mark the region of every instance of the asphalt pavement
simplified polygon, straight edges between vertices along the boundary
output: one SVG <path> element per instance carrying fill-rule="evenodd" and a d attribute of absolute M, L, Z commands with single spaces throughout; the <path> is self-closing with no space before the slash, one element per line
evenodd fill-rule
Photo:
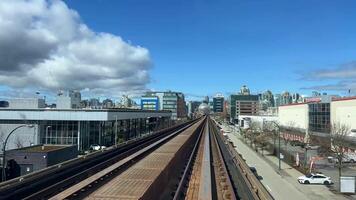
<path fill-rule="evenodd" d="M 313 200 L 328 199 L 349 199 L 341 195 L 337 195 L 331 192 L 326 186 L 322 185 L 302 185 L 297 182 L 297 177 L 302 176 L 300 172 L 293 168 L 289 165 L 283 162 L 281 166 L 283 172 L 279 172 L 277 167 L 278 165 L 278 160 L 276 157 L 267 155 L 262 157 L 262 155 L 258 153 L 253 150 L 243 142 L 241 136 L 230 128 L 223 127 L 231 131 L 228 135 L 229 137 L 236 146 L 236 150 L 243 156 L 249 166 L 254 167 L 257 169 L 259 175 L 263 177 L 262 183 L 266 188 L 272 195 L 276 200 L 292 200 L 309 199 Z"/>

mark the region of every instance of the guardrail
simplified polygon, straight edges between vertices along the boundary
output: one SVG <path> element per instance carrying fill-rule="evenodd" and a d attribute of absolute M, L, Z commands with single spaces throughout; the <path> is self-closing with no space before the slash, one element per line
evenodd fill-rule
<path fill-rule="evenodd" d="M 222 148 L 223 155 L 226 163 L 229 159 L 230 156 L 230 159 L 238 170 L 238 177 L 243 179 L 238 181 L 236 178 L 232 177 L 235 187 L 240 198 L 244 199 L 265 200 L 271 200 L 275 199 L 272 196 L 259 180 L 256 177 L 253 173 L 250 168 L 240 154 L 236 150 L 234 146 L 224 137 L 220 133 L 215 123 L 212 124 L 215 129 L 218 141 L 220 144 L 220 148 Z M 236 185 L 236 182 L 240 182 L 240 185 Z M 224 147 L 225 149 L 227 151 L 224 151 Z"/>

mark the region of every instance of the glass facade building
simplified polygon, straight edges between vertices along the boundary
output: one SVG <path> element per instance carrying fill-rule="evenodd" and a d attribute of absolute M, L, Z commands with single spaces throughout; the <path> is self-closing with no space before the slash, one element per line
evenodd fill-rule
<path fill-rule="evenodd" d="M 321 132 L 330 133 L 330 103 L 313 103 L 308 105 L 309 107 L 309 130 L 312 131 L 317 132 Z"/>
<path fill-rule="evenodd" d="M 43 109 L 0 109 L 0 130 L 6 134 L 10 133 L 15 128 L 24 124 L 31 124 L 35 126 L 32 129 L 26 128 L 19 129 L 10 139 L 8 149 L 19 148 L 15 145 L 21 141 L 23 146 L 42 144 L 71 145 L 77 145 L 79 150 L 87 150 L 92 145 L 110 146 L 126 140 L 140 136 L 166 127 L 170 125 L 171 112 L 163 111 L 147 111 L 122 109 L 96 110 L 69 109 L 63 110 L 53 109 L 49 110 Z"/>

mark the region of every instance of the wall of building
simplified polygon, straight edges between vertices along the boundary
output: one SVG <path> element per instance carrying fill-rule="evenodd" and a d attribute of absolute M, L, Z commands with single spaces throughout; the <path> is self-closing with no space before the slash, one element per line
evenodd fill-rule
<path fill-rule="evenodd" d="M 213 111 L 216 112 L 223 112 L 224 104 L 224 98 L 222 97 L 214 97 L 213 100 Z"/>
<path fill-rule="evenodd" d="M 39 143 L 39 132 L 38 125 L 34 125 L 34 127 L 33 128 L 25 127 L 20 128 L 14 131 L 12 135 L 10 136 L 6 145 L 6 149 L 15 149 L 21 147 L 20 144 L 23 147 L 40 144 Z M 0 140 L 5 140 L 8 135 L 12 130 L 21 125 L 26 125 L 22 122 L 12 122 L 4 120 L 0 120 Z M 3 146 L 2 142 L 0 143 L 1 149 L 0 147 L 0 152 L 2 152 Z"/>
<path fill-rule="evenodd" d="M 261 130 L 263 127 L 264 122 L 268 122 L 272 121 L 276 122 L 278 121 L 278 117 L 276 116 L 264 116 L 246 115 L 240 115 L 239 117 L 238 115 L 239 122 L 239 126 L 240 124 L 241 128 L 249 128 L 249 123 L 255 122 L 259 127 Z"/>
<path fill-rule="evenodd" d="M 17 172 L 10 172 L 11 174 L 15 173 L 15 176 L 25 175 L 34 171 L 38 171 L 39 170 L 47 167 L 47 153 L 45 152 L 40 152 L 30 153 L 25 151 L 21 151 L 13 150 L 15 151 L 10 151 L 6 152 L 6 160 L 10 163 L 9 160 L 14 160 L 19 168 L 15 171 Z"/>
<path fill-rule="evenodd" d="M 141 100 L 141 109 L 144 110 L 156 110 L 156 111 L 160 110 L 159 103 L 159 98 L 157 97 L 142 97 Z"/>
<path fill-rule="evenodd" d="M 342 100 L 342 99 L 334 101 L 331 102 L 330 114 L 331 114 L 330 118 L 331 123 L 339 123 L 344 124 L 350 127 L 350 129 L 356 129 L 356 98 L 352 99 L 348 99 Z M 356 133 L 351 133 L 353 134 L 351 135 L 356 137 Z"/>
<path fill-rule="evenodd" d="M 53 165 L 75 158 L 78 156 L 77 146 L 44 146 L 44 150 L 48 147 L 55 147 L 57 148 L 49 151 L 47 150 L 40 151 L 42 150 L 33 150 L 33 148 L 38 148 L 42 146 L 35 146 L 19 149 L 8 151 L 6 153 L 6 161 L 14 160 L 18 169 L 13 169 L 9 174 L 15 174 L 15 176 L 25 175 L 34 171 L 40 170 Z"/>
<path fill-rule="evenodd" d="M 45 101 L 44 99 L 32 98 L 19 98 L 17 99 L 10 99 L 9 102 L 9 108 L 12 109 L 32 109 L 41 108 L 45 108 Z"/>
<path fill-rule="evenodd" d="M 57 96 L 56 103 L 56 108 L 59 109 L 71 109 L 72 107 L 72 101 L 71 97 L 67 96 L 63 96 L 63 95 L 61 96 Z"/>
<path fill-rule="evenodd" d="M 67 146 L 69 147 L 62 148 L 55 151 L 52 151 L 48 152 L 47 166 L 55 165 L 56 164 L 72 159 L 76 158 L 78 155 L 78 153 L 77 146 Z"/>
<path fill-rule="evenodd" d="M 279 106 L 278 109 L 278 120 L 281 126 L 292 127 L 300 129 L 305 129 L 305 131 L 308 127 L 309 119 L 308 114 L 308 104 L 292 104 L 290 105 Z"/>

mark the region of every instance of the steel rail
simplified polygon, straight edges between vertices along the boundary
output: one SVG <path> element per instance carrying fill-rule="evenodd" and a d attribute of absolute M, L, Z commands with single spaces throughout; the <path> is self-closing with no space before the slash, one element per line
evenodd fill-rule
<path fill-rule="evenodd" d="M 219 144 L 216 137 L 217 137 L 212 125 L 210 127 L 209 125 L 211 136 L 212 149 L 213 155 L 213 159 L 214 163 L 217 163 L 217 166 L 214 166 L 214 171 L 216 187 L 217 191 L 220 195 L 218 195 L 218 199 L 224 199 L 237 200 L 233 185 L 228 172 L 226 165 L 224 161 L 224 158 L 219 147 Z M 214 122 L 209 121 L 210 124 Z M 220 189 L 220 191 L 217 190 Z"/>
<path fill-rule="evenodd" d="M 147 155 L 173 138 L 191 126 L 192 125 L 188 125 L 182 128 L 159 140 L 142 149 L 140 146 L 134 148 L 135 153 L 134 153 L 122 160 L 90 177 L 82 181 L 62 192 L 50 198 L 51 199 L 77 199 L 86 196 L 94 191 L 100 186 L 101 186 L 127 169 L 131 166 L 139 161 Z M 71 177 L 68 179 L 75 178 L 76 177 Z M 66 179 L 61 182 L 67 181 Z M 33 199 L 31 197 L 27 199 Z"/>
<path fill-rule="evenodd" d="M 189 172 L 194 162 L 194 158 L 198 150 L 198 147 L 200 142 L 202 138 L 203 133 L 205 129 L 203 127 L 200 132 L 197 140 L 195 144 L 194 145 L 192 152 L 190 155 L 186 165 L 182 176 L 179 182 L 178 186 L 174 192 L 173 200 L 179 200 L 183 198 L 184 198 L 185 188 L 187 182 L 189 178 Z M 203 122 L 206 123 L 208 122 Z"/>
<path fill-rule="evenodd" d="M 129 142 L 126 144 L 110 150 L 106 152 L 95 153 L 95 155 L 87 155 L 89 157 L 79 158 L 54 166 L 36 173 L 21 177 L 17 179 L 2 183 L 0 186 L 0 199 L 14 199 L 25 198 L 39 191 L 43 191 L 45 188 L 49 189 L 52 185 L 56 184 L 59 180 L 68 178 L 83 171 L 83 169 L 90 168 L 104 162 L 104 163 L 109 164 L 109 160 L 113 162 L 113 157 L 117 158 L 124 155 L 125 153 L 130 151 L 133 147 L 138 146 L 143 147 L 148 145 L 154 141 L 158 140 L 178 128 L 184 127 L 188 127 L 194 124 L 197 120 L 189 122 L 159 131 L 140 140 L 136 140 Z M 61 188 L 52 188 L 51 189 L 54 194 Z M 71 183 L 70 184 L 80 181 L 79 179 Z M 88 175 L 96 172 L 88 172 Z M 64 188 L 68 186 L 62 185 Z M 48 189 L 47 192 L 51 193 Z M 97 169 L 100 170 L 99 166 Z"/>
<path fill-rule="evenodd" d="M 207 118 L 207 121 L 205 125 L 204 132 L 205 130 L 204 138 L 203 151 L 203 155 L 201 167 L 201 171 L 199 190 L 198 199 L 201 200 L 210 200 L 213 198 L 212 177 L 212 163 L 211 148 L 211 144 L 209 124 L 209 118 Z"/>

